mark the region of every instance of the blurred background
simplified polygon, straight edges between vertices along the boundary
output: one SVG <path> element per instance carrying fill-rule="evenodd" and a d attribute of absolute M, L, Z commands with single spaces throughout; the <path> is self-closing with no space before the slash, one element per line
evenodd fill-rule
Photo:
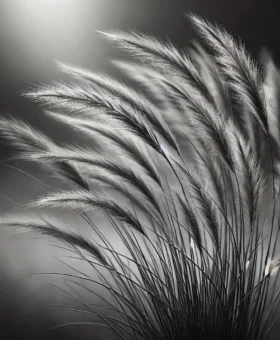
<path fill-rule="evenodd" d="M 23 119 L 57 140 L 73 142 L 84 142 L 82 137 L 46 117 L 40 108 L 22 97 L 20 93 L 35 83 L 48 83 L 55 79 L 62 79 L 62 75 L 57 68 L 55 61 L 61 61 L 99 72 L 104 72 L 120 77 L 110 64 L 110 59 L 126 57 L 96 33 L 97 30 L 104 30 L 133 28 L 147 32 L 161 38 L 168 38 L 176 45 L 183 48 L 194 36 L 183 13 L 190 11 L 224 25 L 234 36 L 239 37 L 256 56 L 263 46 L 267 47 L 273 54 L 276 61 L 280 61 L 279 29 L 280 25 L 276 2 L 245 0 L 115 0 L 0 0 L 0 115 L 10 115 Z M 16 235 L 0 229 L 0 339 L 107 339 L 109 335 L 99 328 L 79 326 L 69 328 L 65 327 L 50 333 L 46 329 L 61 323 L 79 320 L 76 314 L 58 312 L 54 309 L 43 307 L 47 303 L 59 303 L 69 306 L 71 301 L 55 287 L 26 277 L 28 273 L 65 271 L 62 264 L 55 258 L 62 254 L 58 249 L 36 242 L 28 236 Z M 0 140 L 0 212 L 2 216 L 11 213 L 25 214 L 21 206 L 45 191 L 45 187 L 29 176 L 25 172 L 41 180 L 46 184 L 54 187 L 58 184 L 37 169 L 27 164 L 13 162 L 8 160 L 13 151 Z M 64 223 L 73 227 L 80 226 L 81 221 L 75 216 L 63 216 Z"/>

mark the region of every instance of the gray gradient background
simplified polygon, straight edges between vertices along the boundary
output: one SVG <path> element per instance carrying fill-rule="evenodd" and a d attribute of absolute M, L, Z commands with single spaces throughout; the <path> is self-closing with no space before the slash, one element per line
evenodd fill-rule
<path fill-rule="evenodd" d="M 67 0 L 0 0 L 0 115 L 10 114 L 24 119 L 58 140 L 67 141 L 85 142 L 81 136 L 75 135 L 70 130 L 51 121 L 44 116 L 40 109 L 20 96 L 19 92 L 34 82 L 48 82 L 53 78 L 62 78 L 53 61 L 59 60 L 96 71 L 108 72 L 112 75 L 117 75 L 110 65 L 110 58 L 119 58 L 123 55 L 96 34 L 96 30 L 135 28 L 162 37 L 169 37 L 176 45 L 183 47 L 194 36 L 183 14 L 190 11 L 221 23 L 236 36 L 240 36 L 250 49 L 255 53 L 264 45 L 272 51 L 276 59 L 280 61 L 279 27 L 279 13 L 274 3 L 252 1 L 204 0 L 167 1 L 161 0 Z M 108 333 L 90 327 L 65 329 L 49 334 L 43 330 L 62 322 L 82 320 L 81 316 L 62 313 L 57 313 L 52 309 L 45 309 L 42 304 L 49 302 L 67 305 L 71 303 L 55 289 L 43 283 L 26 279 L 24 274 L 33 272 L 60 271 L 62 267 L 54 257 L 62 254 L 53 248 L 39 243 L 23 235 L 14 235 L 0 230 L 0 339 L 94 339 L 108 339 Z M 22 204 L 45 191 L 44 187 L 25 175 L 4 165 L 12 150 L 0 140 L 0 194 Z M 55 187 L 58 183 L 45 176 L 42 172 L 25 164 L 10 163 L 41 179 L 46 183 Z M 13 212 L 23 215 L 25 211 L 10 201 L 0 197 L 0 211 L 2 215 Z M 80 226 L 80 221 L 74 216 L 63 216 L 64 221 L 72 227 Z M 61 217 L 58 212 L 55 217 Z"/>

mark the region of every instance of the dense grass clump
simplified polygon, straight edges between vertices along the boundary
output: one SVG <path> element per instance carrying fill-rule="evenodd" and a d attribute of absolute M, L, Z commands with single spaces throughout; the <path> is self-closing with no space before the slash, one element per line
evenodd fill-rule
<path fill-rule="evenodd" d="M 29 205 L 33 208 L 63 208 L 76 210 L 92 228 L 96 243 L 88 239 L 80 232 L 67 231 L 40 217 L 24 221 L 15 218 L 3 221 L 3 225 L 31 231 L 56 238 L 72 247 L 77 257 L 89 263 L 96 272 L 99 280 L 79 273 L 81 287 L 85 281 L 97 284 L 107 289 L 111 296 L 108 307 L 120 316 L 114 317 L 97 313 L 93 306 L 83 303 L 84 311 L 100 317 L 105 326 L 113 329 L 121 339 L 149 340 L 226 339 L 268 339 L 278 319 L 280 291 L 278 285 L 279 195 L 279 72 L 268 53 L 264 53 L 259 63 L 250 55 L 243 45 L 222 28 L 196 16 L 188 15 L 189 19 L 201 39 L 201 44 L 191 42 L 184 52 L 171 44 L 142 33 L 132 32 L 111 32 L 102 34 L 118 46 L 128 51 L 136 62 L 113 62 L 131 78 L 129 84 L 65 64 L 58 64 L 64 72 L 72 77 L 72 82 L 61 82 L 35 87 L 24 95 L 47 108 L 46 114 L 93 138 L 93 148 L 57 143 L 22 121 L 11 119 L 0 119 L 0 134 L 18 150 L 18 158 L 33 162 L 51 170 L 68 184 L 68 189 L 48 193 Z M 102 227 L 94 224 L 93 212 L 102 213 L 108 220 L 121 239 L 128 255 L 118 252 L 102 232 Z"/>

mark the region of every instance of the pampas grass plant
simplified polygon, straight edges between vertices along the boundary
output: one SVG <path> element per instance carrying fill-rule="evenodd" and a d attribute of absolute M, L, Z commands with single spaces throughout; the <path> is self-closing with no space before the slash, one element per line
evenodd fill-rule
<path fill-rule="evenodd" d="M 83 235 L 81 229 L 76 232 L 61 228 L 37 214 L 25 221 L 16 217 L 1 220 L 3 227 L 31 231 L 38 235 L 52 237 L 68 245 L 77 258 L 88 263 L 95 271 L 97 279 L 81 273 L 77 264 L 77 275 L 64 274 L 66 278 L 80 278 L 79 286 L 88 290 L 84 282 L 92 284 L 91 293 L 97 284 L 106 289 L 110 297 L 107 302 L 108 309 L 117 313 L 118 318 L 97 312 L 92 305 L 83 302 L 80 311 L 100 318 L 103 326 L 111 328 L 121 339 L 137 340 L 229 339 L 268 340 L 279 318 L 278 256 L 279 222 L 279 72 L 268 52 L 263 52 L 259 62 L 254 59 L 240 41 L 236 40 L 222 27 L 191 14 L 187 18 L 200 37 L 200 43 L 190 43 L 184 52 L 171 44 L 139 32 L 99 32 L 103 36 L 131 54 L 134 60 L 130 62 L 114 61 L 114 65 L 130 78 L 129 84 L 79 68 L 59 63 L 59 67 L 73 80 L 34 87 L 23 95 L 45 107 L 50 118 L 64 123 L 92 139 L 92 147 L 60 144 L 18 119 L 2 118 L 0 122 L 1 136 L 16 149 L 18 158 L 30 161 L 51 171 L 68 184 L 67 189 L 49 192 L 28 205 L 32 208 L 59 208 L 75 210 L 92 228 L 94 242 Z M 128 255 L 118 252 L 102 231 L 102 226 L 95 225 L 93 214 L 103 214 L 121 239 Z"/>

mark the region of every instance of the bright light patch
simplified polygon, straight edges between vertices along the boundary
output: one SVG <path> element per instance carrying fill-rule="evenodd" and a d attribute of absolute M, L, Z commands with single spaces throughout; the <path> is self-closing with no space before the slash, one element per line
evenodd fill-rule
<path fill-rule="evenodd" d="M 40 3 L 55 4 L 57 1 L 58 0 L 39 0 Z"/>
<path fill-rule="evenodd" d="M 193 240 L 191 237 L 190 239 L 190 246 L 193 250 L 195 245 Z"/>
<path fill-rule="evenodd" d="M 265 276 L 270 275 L 276 274 L 277 271 L 279 267 L 280 263 L 278 260 L 273 260 L 273 259 L 269 257 L 266 265 L 265 272 Z"/>
<path fill-rule="evenodd" d="M 267 263 L 265 269 L 265 276 L 267 276 L 270 272 L 270 268 L 272 261 L 271 257 L 268 257 Z"/>
<path fill-rule="evenodd" d="M 67 60 L 67 57 L 75 55 L 81 51 L 88 38 L 93 45 L 94 31 L 89 36 L 89 24 L 101 19 L 96 15 L 101 1 L 97 0 L 91 1 L 39 0 L 32 0 L 7 2 L 7 14 L 9 18 L 12 39 L 10 42 L 11 46 L 13 39 L 22 52 L 28 54 L 28 59 L 37 58 L 32 63 L 42 60 L 40 72 L 44 69 L 46 55 L 58 60 Z"/>

